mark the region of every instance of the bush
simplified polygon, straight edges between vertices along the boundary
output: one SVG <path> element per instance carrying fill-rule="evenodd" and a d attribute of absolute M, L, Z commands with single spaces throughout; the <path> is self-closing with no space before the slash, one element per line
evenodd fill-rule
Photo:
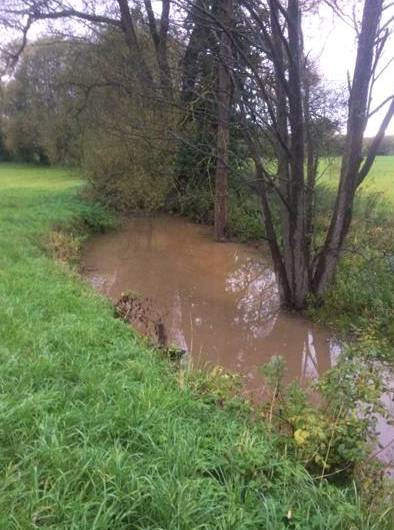
<path fill-rule="evenodd" d="M 296 382 L 286 387 L 283 382 L 285 368 L 282 358 L 274 357 L 262 368 L 262 372 L 271 391 L 271 399 L 263 408 L 263 415 L 277 428 L 291 437 L 296 456 L 313 474 L 322 478 L 339 476 L 352 478 L 357 465 L 366 462 L 376 437 L 377 414 L 388 417 L 389 413 L 381 403 L 381 397 L 386 389 L 381 367 L 366 356 L 360 359 L 359 352 L 355 353 L 350 350 L 339 361 L 337 365 L 322 376 L 312 387 L 313 392 L 318 392 L 318 396 L 307 389 L 302 389 Z"/>
<path fill-rule="evenodd" d="M 101 201 L 121 212 L 139 210 L 154 211 L 163 207 L 167 196 L 173 185 L 171 158 L 165 148 L 149 149 L 136 140 L 132 143 L 123 141 L 116 137 L 97 135 L 85 150 L 86 154 L 84 160 L 83 169 L 94 193 Z"/>

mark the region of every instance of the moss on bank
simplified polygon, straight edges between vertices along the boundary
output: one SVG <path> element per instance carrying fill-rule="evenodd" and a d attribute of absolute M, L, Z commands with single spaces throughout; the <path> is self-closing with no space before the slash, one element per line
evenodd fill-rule
<path fill-rule="evenodd" d="M 251 422 L 241 408 L 216 406 L 206 399 L 199 399 L 190 387 L 181 388 L 175 371 L 153 351 L 147 348 L 125 324 L 114 318 L 112 306 L 83 283 L 72 270 L 55 262 L 42 246 L 54 225 L 84 221 L 81 225 L 99 228 L 109 220 L 104 210 L 78 198 L 80 182 L 66 171 L 5 164 L 0 166 L 0 336 L 1 384 L 0 431 L 0 529 L 50 528 L 57 529 L 264 529 L 390 529 L 388 514 L 364 511 L 356 489 L 313 480 L 262 422 Z"/>

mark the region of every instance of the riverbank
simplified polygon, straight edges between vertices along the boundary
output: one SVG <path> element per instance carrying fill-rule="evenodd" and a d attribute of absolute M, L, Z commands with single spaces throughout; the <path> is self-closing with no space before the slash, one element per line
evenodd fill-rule
<path fill-rule="evenodd" d="M 114 318 L 113 307 L 84 283 L 70 267 L 54 260 L 48 251 L 54 226 L 73 225 L 81 238 L 87 230 L 108 226 L 111 220 L 104 210 L 79 199 L 80 181 L 66 171 L 2 164 L 0 171 L 0 336 L 2 406 L 0 410 L 1 450 L 0 527 L 10 529 L 40 528 L 117 529 L 135 528 L 196 529 L 252 529 L 259 528 L 362 529 L 381 530 L 390 528 L 389 514 L 378 507 L 366 509 L 354 485 L 340 487 L 323 480 L 314 480 L 296 460 L 291 444 L 285 446 L 264 422 L 252 421 L 242 405 L 231 400 L 221 404 L 196 390 L 196 385 L 181 385 L 177 372 L 156 352 L 146 346 L 124 323 Z"/>

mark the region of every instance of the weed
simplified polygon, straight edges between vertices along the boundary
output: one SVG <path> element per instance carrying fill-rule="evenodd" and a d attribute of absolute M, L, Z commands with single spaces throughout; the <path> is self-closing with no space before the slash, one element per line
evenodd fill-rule
<path fill-rule="evenodd" d="M 271 398 L 263 407 L 263 416 L 273 423 L 278 431 L 283 432 L 286 443 L 291 440 L 297 457 L 316 478 L 345 479 L 361 477 L 359 470 L 362 469 L 362 480 L 358 480 L 364 492 L 373 487 L 382 489 L 383 466 L 376 463 L 370 456 L 377 435 L 376 428 L 378 415 L 390 420 L 390 412 L 383 406 L 381 398 L 386 388 L 381 366 L 373 359 L 366 357 L 362 359 L 349 350 L 342 357 L 336 366 L 324 374 L 317 383 L 311 384 L 309 388 L 301 388 L 297 382 L 285 387 L 283 382 L 284 368 L 283 360 L 279 357 L 272 358 L 262 369 L 266 383 L 271 391 Z M 381 468 L 376 475 L 377 467 Z"/>
<path fill-rule="evenodd" d="M 47 246 L 54 258 L 64 263 L 73 263 L 77 261 L 80 255 L 81 241 L 71 234 L 61 230 L 52 230 L 49 234 L 47 242 Z"/>

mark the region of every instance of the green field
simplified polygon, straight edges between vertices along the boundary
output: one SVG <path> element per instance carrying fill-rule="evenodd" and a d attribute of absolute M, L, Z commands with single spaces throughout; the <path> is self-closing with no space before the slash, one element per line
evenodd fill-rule
<path fill-rule="evenodd" d="M 108 215 L 97 206 L 84 204 L 76 195 L 81 183 L 67 171 L 2 164 L 0 168 L 0 343 L 1 373 L 0 442 L 0 529 L 108 530 L 125 529 L 229 529 L 370 529 L 381 530 L 390 526 L 375 514 L 363 513 L 355 486 L 341 488 L 312 479 L 293 458 L 291 446 L 283 447 L 273 434 L 266 432 L 263 422 L 253 422 L 233 402 L 219 408 L 209 396 L 201 397 L 187 387 L 180 389 L 177 373 L 165 360 L 142 344 L 125 324 L 114 318 L 112 307 L 87 286 L 66 266 L 55 262 L 47 253 L 45 243 L 52 225 L 84 218 L 91 227 L 108 223 Z"/>
<path fill-rule="evenodd" d="M 381 193 L 383 197 L 389 201 L 394 203 L 394 156 L 379 156 L 376 160 L 369 174 L 360 188 L 368 193 Z M 324 162 L 322 166 L 325 170 L 322 180 L 323 182 L 327 182 L 334 186 L 337 181 L 340 161 L 338 158 L 333 160 Z"/>

